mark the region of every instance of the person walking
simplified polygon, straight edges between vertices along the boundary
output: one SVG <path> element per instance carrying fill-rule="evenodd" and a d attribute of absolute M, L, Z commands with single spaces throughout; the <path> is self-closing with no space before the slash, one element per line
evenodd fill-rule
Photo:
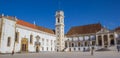
<path fill-rule="evenodd" d="M 119 53 L 120 48 L 117 44 L 117 50 Z"/>
<path fill-rule="evenodd" d="M 93 53 L 94 47 L 91 47 L 91 55 L 93 55 Z"/>
<path fill-rule="evenodd" d="M 14 51 L 12 51 L 12 55 L 14 55 Z"/>

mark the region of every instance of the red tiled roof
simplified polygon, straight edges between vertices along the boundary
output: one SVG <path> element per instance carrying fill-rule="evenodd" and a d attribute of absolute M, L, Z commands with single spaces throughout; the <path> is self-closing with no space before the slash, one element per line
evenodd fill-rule
<path fill-rule="evenodd" d="M 52 33 L 50 34 L 55 34 L 54 30 L 53 30 L 39 26 L 37 26 L 33 24 L 26 22 L 22 20 L 17 19 L 17 24 L 31 28 L 43 31 L 43 32 Z M 7 18 L 7 19 L 16 21 L 15 17 L 11 16 L 0 16 L 0 18 L 4 17 L 2 18 Z"/>
<path fill-rule="evenodd" d="M 43 31 L 44 32 L 45 32 L 53 34 L 55 33 L 53 30 L 39 26 L 37 26 L 33 24 L 31 24 L 22 20 L 17 20 L 17 24 L 31 28 Z"/>
<path fill-rule="evenodd" d="M 119 32 L 120 32 L 120 27 L 117 27 L 117 29 L 116 27 L 114 31 Z"/>
<path fill-rule="evenodd" d="M 77 26 L 73 27 L 68 31 L 66 35 L 68 36 L 75 35 L 84 34 L 95 33 L 101 30 L 102 27 L 100 23 L 96 23 L 98 24 L 92 24 L 81 26 Z"/>

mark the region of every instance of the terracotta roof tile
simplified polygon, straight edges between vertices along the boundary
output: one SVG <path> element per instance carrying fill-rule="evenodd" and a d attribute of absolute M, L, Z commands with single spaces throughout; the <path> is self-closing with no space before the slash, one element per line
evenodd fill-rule
<path fill-rule="evenodd" d="M 35 29 L 45 32 L 53 34 L 55 33 L 53 30 L 39 26 L 37 26 L 33 24 L 31 24 L 22 20 L 17 20 L 17 24 L 19 24 L 23 26 L 24 26 Z"/>
<path fill-rule="evenodd" d="M 3 18 L 1 17 L 6 18 L 7 18 L 7 19 L 16 21 L 16 19 L 17 19 L 17 24 L 19 24 L 23 26 L 24 26 L 35 29 L 45 32 L 53 34 L 55 34 L 55 31 L 50 29 L 39 26 L 37 26 L 33 24 L 26 22 L 22 20 L 20 20 L 14 17 L 12 16 L 1 16 L 0 14 L 0 18 Z"/>
<path fill-rule="evenodd" d="M 119 32 L 120 32 L 120 27 L 118 27 L 114 29 L 114 31 Z"/>
<path fill-rule="evenodd" d="M 95 33 L 101 30 L 102 27 L 100 23 L 96 23 L 98 24 L 92 24 L 81 26 L 77 26 L 73 27 L 68 31 L 66 35 L 68 36 L 72 35 L 76 35 L 83 34 Z"/>

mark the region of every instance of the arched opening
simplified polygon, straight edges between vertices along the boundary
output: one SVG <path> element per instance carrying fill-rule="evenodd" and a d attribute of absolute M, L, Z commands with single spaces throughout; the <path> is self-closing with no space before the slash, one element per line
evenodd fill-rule
<path fill-rule="evenodd" d="M 74 47 L 74 43 L 72 43 L 72 47 Z"/>
<path fill-rule="evenodd" d="M 101 36 L 98 36 L 98 46 L 102 46 L 102 40 Z"/>
<path fill-rule="evenodd" d="M 104 46 L 107 47 L 108 45 L 108 39 L 107 35 L 105 35 L 103 36 L 104 40 Z"/>
<path fill-rule="evenodd" d="M 36 52 L 39 52 L 39 46 L 36 47 Z"/>
<path fill-rule="evenodd" d="M 28 52 L 28 40 L 25 38 L 24 37 L 21 41 L 21 52 Z"/>
<path fill-rule="evenodd" d="M 78 42 L 78 47 L 80 47 L 80 42 Z"/>
<path fill-rule="evenodd" d="M 110 35 L 110 45 L 114 45 L 114 35 Z"/>
<path fill-rule="evenodd" d="M 67 42 L 65 42 L 65 47 L 69 47 L 67 45 Z"/>
<path fill-rule="evenodd" d="M 86 42 L 88 41 L 85 41 L 85 45 L 86 47 L 88 43 Z"/>

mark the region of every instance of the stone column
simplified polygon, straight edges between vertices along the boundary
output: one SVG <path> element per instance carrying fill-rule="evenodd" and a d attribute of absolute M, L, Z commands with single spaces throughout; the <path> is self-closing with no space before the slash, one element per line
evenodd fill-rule
<path fill-rule="evenodd" d="M 71 42 L 69 42 L 69 47 L 71 47 Z"/>
<path fill-rule="evenodd" d="M 108 47 L 110 47 L 110 43 L 111 37 L 110 39 L 110 34 L 107 34 L 108 40 Z"/>
<path fill-rule="evenodd" d="M 114 37 L 114 42 L 116 48 L 117 45 L 117 41 L 115 35 L 115 31 L 113 35 Z"/>
<path fill-rule="evenodd" d="M 83 41 L 82 44 L 83 42 L 83 47 L 85 47 L 85 37 L 83 35 Z"/>
<path fill-rule="evenodd" d="M 102 46 L 104 49 L 104 35 L 102 34 L 101 38 L 102 36 Z"/>
<path fill-rule="evenodd" d="M 67 46 L 69 49 L 69 42 L 67 42 Z"/>
<path fill-rule="evenodd" d="M 78 47 L 78 43 L 80 42 L 76 42 L 76 46 Z"/>
<path fill-rule="evenodd" d="M 98 35 L 96 35 L 96 46 L 98 46 Z"/>

